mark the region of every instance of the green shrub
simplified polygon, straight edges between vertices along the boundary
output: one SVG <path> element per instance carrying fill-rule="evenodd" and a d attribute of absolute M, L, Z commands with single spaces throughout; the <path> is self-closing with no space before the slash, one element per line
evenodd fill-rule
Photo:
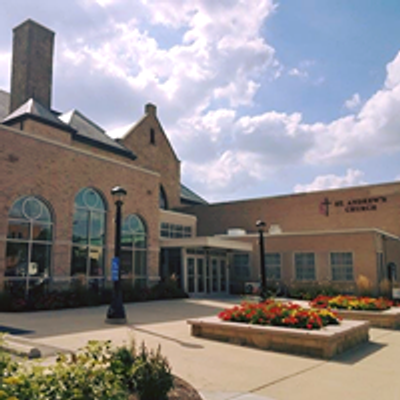
<path fill-rule="evenodd" d="M 135 391 L 137 392 L 141 400 L 164 400 L 166 397 L 168 392 L 173 386 L 173 378 L 170 367 L 167 360 L 160 354 L 160 346 L 154 353 L 153 349 L 149 351 L 143 343 L 142 344 L 139 354 L 135 355 L 135 360 L 132 369 L 132 377 Z"/>
<path fill-rule="evenodd" d="M 91 341 L 84 348 L 73 354 L 67 355 L 60 355 L 54 365 L 44 366 L 37 364 L 18 364 L 0 352 L 0 398 L 24 400 L 47 400 L 51 399 L 64 400 L 127 400 L 131 393 L 139 395 L 140 400 L 161 400 L 166 398 L 167 392 L 173 387 L 173 378 L 168 362 L 160 353 L 160 348 L 156 351 L 148 350 L 143 343 L 137 355 L 134 343 L 131 348 L 123 347 L 112 349 L 110 341 L 104 342 Z"/>

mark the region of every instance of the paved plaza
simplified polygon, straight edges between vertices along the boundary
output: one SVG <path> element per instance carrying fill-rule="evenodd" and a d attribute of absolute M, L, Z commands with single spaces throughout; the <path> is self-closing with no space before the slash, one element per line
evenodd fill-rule
<path fill-rule="evenodd" d="M 400 382 L 396 365 L 400 363 L 400 332 L 381 329 L 370 329 L 371 342 L 328 361 L 253 349 L 192 337 L 186 319 L 214 315 L 224 308 L 240 301 L 237 297 L 215 299 L 191 299 L 125 304 L 129 324 L 121 327 L 104 324 L 107 306 L 90 308 L 28 313 L 0 313 L 0 325 L 12 328 L 20 336 L 30 340 L 34 344 L 48 350 L 48 354 L 58 350 L 75 350 L 85 345 L 88 340 L 110 340 L 117 345 L 129 342 L 133 337 L 138 344 L 144 340 L 149 347 L 161 345 L 162 353 L 168 358 L 174 374 L 190 382 L 201 394 L 205 400 L 305 400 L 323 399 L 364 400 L 400 400 Z"/>

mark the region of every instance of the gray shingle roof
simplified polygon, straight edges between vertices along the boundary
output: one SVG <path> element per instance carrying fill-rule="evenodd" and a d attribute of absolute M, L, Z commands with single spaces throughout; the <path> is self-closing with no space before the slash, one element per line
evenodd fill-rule
<path fill-rule="evenodd" d="M 62 121 L 51 111 L 45 107 L 35 100 L 31 98 L 26 102 L 2 120 L 2 123 L 9 124 L 22 119 L 29 117 L 31 117 L 58 127 L 65 130 L 72 131 L 71 127 L 70 127 Z"/>
<path fill-rule="evenodd" d="M 136 156 L 132 152 L 121 144 L 109 137 L 104 130 L 77 110 L 73 110 L 60 116 L 59 119 L 76 130 L 74 135 L 74 139 L 84 141 L 94 145 L 96 145 L 129 157 L 135 160 Z"/>
<path fill-rule="evenodd" d="M 180 195 L 182 203 L 190 205 L 200 204 L 204 204 L 205 205 L 209 203 L 187 187 L 181 183 L 181 191 Z"/>

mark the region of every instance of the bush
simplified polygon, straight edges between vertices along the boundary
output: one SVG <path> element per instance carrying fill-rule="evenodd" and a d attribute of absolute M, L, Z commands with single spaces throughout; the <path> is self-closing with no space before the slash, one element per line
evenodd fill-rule
<path fill-rule="evenodd" d="M 143 342 L 140 351 L 136 356 L 132 369 L 132 378 L 135 390 L 138 394 L 141 400 L 164 400 L 166 397 L 168 392 L 173 386 L 173 378 L 170 367 L 167 360 L 161 355 L 159 346 L 156 352 L 147 349 Z"/>
<path fill-rule="evenodd" d="M 359 275 L 357 278 L 356 282 L 357 290 L 359 296 L 371 296 L 372 294 L 372 286 L 371 282 L 369 278 L 363 275 Z"/>
<path fill-rule="evenodd" d="M 60 355 L 54 365 L 46 366 L 31 364 L 24 365 L 15 363 L 6 356 L 0 355 L 0 398 L 24 400 L 43 400 L 47 399 L 68 400 L 125 400 L 133 393 L 139 395 L 140 400 L 160 400 L 165 399 L 168 392 L 173 387 L 173 378 L 168 362 L 160 353 L 160 348 L 156 352 L 148 350 L 143 343 L 137 355 L 134 346 L 130 350 L 126 347 L 111 349 L 110 342 L 103 342 L 91 341 L 86 347 L 71 355 Z"/>
<path fill-rule="evenodd" d="M 306 300 L 311 300 L 315 298 L 319 295 L 327 295 L 331 296 L 339 294 L 339 290 L 334 286 L 328 282 L 323 282 L 321 283 L 311 283 L 307 284 L 301 283 L 295 283 L 291 284 L 288 288 L 288 296 L 292 298 Z"/>
<path fill-rule="evenodd" d="M 95 306 L 106 304 L 110 304 L 113 292 L 112 288 L 104 288 L 102 284 L 87 286 L 86 282 L 75 278 L 71 283 L 70 287 L 66 289 L 51 290 L 46 287 L 36 287 L 30 290 L 26 298 L 25 287 L 20 289 L 19 285 L 10 285 L 2 292 L 0 292 L 0 311 L 18 311 L 41 310 L 52 310 L 56 309 Z M 167 279 L 150 288 L 133 285 L 131 281 L 121 281 L 124 302 L 132 302 L 162 299 L 184 298 L 189 296 L 179 287 L 175 279 Z"/>

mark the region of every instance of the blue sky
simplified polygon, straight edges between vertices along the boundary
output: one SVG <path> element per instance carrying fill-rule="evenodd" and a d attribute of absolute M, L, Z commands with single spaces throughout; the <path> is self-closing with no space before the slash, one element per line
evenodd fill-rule
<path fill-rule="evenodd" d="M 182 181 L 211 202 L 385 182 L 400 180 L 400 3 L 396 0 L 280 0 L 185 0 L 72 0 L 67 3 L 50 0 L 2 0 L 0 18 L 0 88 L 8 90 L 12 28 L 27 18 L 34 19 L 56 31 L 55 77 L 53 87 L 54 108 L 64 112 L 75 107 L 116 137 L 124 131 L 114 129 L 133 123 L 142 116 L 145 102 L 151 101 L 157 105 L 159 118 L 182 163 Z"/>

